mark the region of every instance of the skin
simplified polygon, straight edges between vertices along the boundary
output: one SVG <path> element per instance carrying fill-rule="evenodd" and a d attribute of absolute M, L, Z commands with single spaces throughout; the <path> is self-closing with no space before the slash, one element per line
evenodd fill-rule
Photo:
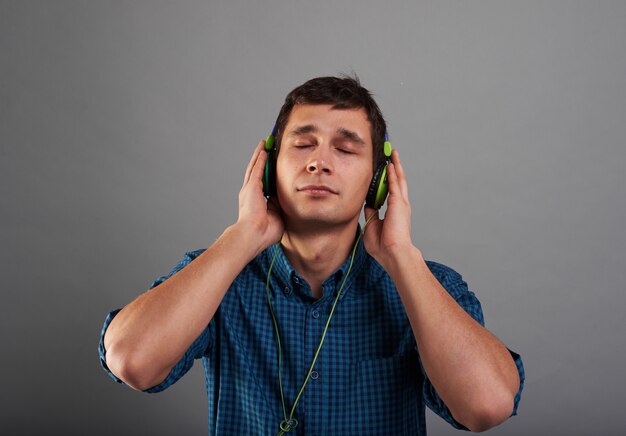
<path fill-rule="evenodd" d="M 277 161 L 277 188 L 285 229 L 281 242 L 288 260 L 310 285 L 314 296 L 320 298 L 322 294 L 321 283 L 341 265 L 348 256 L 354 242 L 354 233 L 373 172 L 372 149 L 369 120 L 363 110 L 335 110 L 329 105 L 297 105 L 293 110 L 285 127 L 285 131 Z M 308 185 L 327 185 L 333 192 L 328 195 L 305 189 Z"/>
<path fill-rule="evenodd" d="M 226 229 L 216 242 L 185 268 L 160 285 L 146 292 L 123 308 L 110 324 L 104 339 L 109 369 L 134 389 L 145 390 L 161 382 L 212 318 L 230 285 L 242 269 L 257 255 L 271 244 L 280 241 L 291 264 L 306 279 L 317 299 L 322 295 L 321 283 L 346 260 L 354 242 L 354 234 L 373 171 L 370 125 L 363 110 L 336 110 L 327 105 L 297 105 L 290 114 L 277 160 L 277 197 L 266 201 L 262 192 L 262 174 L 267 156 L 263 141 L 259 142 L 246 169 L 243 185 L 239 193 L 239 215 L 237 221 Z M 519 388 L 519 375 L 510 353 L 496 337 L 471 318 L 450 296 L 430 272 L 419 249 L 413 244 L 411 236 L 411 212 L 407 181 L 398 152 L 394 149 L 388 169 L 389 192 L 386 215 L 382 220 L 373 209 L 365 208 L 365 216 L 376 215 L 365 229 L 364 242 L 366 251 L 379 262 L 392 278 L 407 312 L 426 373 L 455 418 L 471 430 L 482 431 L 497 425 L 509 417 L 513 408 L 513 399 Z M 305 188 L 312 185 L 326 185 L 332 193 Z M 164 341 L 171 345 L 162 348 Z"/>
<path fill-rule="evenodd" d="M 408 184 L 398 153 L 395 149 L 392 154 L 392 163 L 388 169 L 389 194 L 387 211 L 383 221 L 373 209 L 365 208 L 365 214 L 375 213 L 375 219 L 367 226 L 364 236 L 365 248 L 383 267 L 389 274 L 396 286 L 411 324 L 424 368 L 433 385 L 456 419 L 473 431 L 484 431 L 500 424 L 511 415 L 515 397 L 520 385 L 519 375 L 514 360 L 506 348 L 496 337 L 467 314 L 451 297 L 429 270 L 420 251 L 411 241 L 411 209 L 408 194 Z"/>

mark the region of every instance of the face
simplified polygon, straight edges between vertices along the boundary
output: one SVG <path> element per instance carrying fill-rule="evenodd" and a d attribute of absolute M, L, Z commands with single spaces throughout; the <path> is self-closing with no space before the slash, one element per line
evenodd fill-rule
<path fill-rule="evenodd" d="M 285 127 L 277 160 L 277 189 L 278 199 L 285 218 L 292 225 L 302 225 L 320 227 L 356 223 L 366 196 L 373 173 L 371 128 L 364 109 L 333 109 L 331 105 L 295 105 Z"/>

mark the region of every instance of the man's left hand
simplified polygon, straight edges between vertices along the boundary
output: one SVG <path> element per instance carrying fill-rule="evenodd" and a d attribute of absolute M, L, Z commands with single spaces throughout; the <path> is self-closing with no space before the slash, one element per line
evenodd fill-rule
<path fill-rule="evenodd" d="M 393 261 L 394 256 L 397 256 L 414 246 L 411 239 L 411 209 L 408 194 L 408 186 L 404 170 L 400 161 L 398 151 L 394 149 L 391 156 L 391 162 L 387 167 L 387 175 L 389 191 L 387 199 L 387 209 L 383 220 L 379 219 L 378 210 L 365 206 L 364 211 L 366 219 L 374 214 L 374 218 L 366 225 L 364 236 L 365 249 L 373 257 L 386 269 L 388 264 Z"/>

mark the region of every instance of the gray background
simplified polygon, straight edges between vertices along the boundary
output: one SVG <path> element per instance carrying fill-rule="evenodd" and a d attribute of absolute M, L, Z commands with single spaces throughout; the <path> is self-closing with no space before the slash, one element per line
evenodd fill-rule
<path fill-rule="evenodd" d="M 416 2 L 266 0 L 262 2 L 6 1 L 0 2 L 0 261 L 2 276 L 0 434 L 206 434 L 206 400 L 200 362 L 182 381 L 164 393 L 150 396 L 116 385 L 100 370 L 96 348 L 105 313 L 128 302 L 179 261 L 185 251 L 209 246 L 237 216 L 237 193 L 253 147 L 271 128 L 286 92 L 313 76 L 355 71 L 375 94 L 387 118 L 392 141 L 401 154 L 409 178 L 414 241 L 427 258 L 447 264 L 460 272 L 482 301 L 488 328 L 523 357 L 528 377 L 518 415 L 489 433 L 496 435 L 611 435 L 621 433 L 626 423 L 623 410 L 626 255 L 625 139 L 626 135 L 626 3 L 622 1 Z M 427 417 L 430 435 L 460 434 L 430 412 Z"/>

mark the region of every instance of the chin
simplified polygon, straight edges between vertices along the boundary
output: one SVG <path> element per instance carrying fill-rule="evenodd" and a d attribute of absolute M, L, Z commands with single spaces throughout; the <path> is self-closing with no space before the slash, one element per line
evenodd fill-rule
<path fill-rule="evenodd" d="M 328 207 L 312 206 L 314 207 L 299 208 L 294 211 L 296 213 L 290 214 L 293 221 L 298 223 L 317 226 L 321 225 L 328 226 L 344 225 L 350 223 L 360 211 L 358 211 L 353 214 L 347 214 L 345 210 L 340 210 L 336 207 Z"/>
<path fill-rule="evenodd" d="M 278 197 L 281 209 L 284 217 L 294 225 L 331 226 L 344 225 L 353 221 L 360 216 L 362 205 L 358 206 L 351 202 L 353 204 L 346 204 L 342 202 L 340 197 L 320 198 L 309 198 L 305 199 L 282 194 L 279 189 Z"/>

